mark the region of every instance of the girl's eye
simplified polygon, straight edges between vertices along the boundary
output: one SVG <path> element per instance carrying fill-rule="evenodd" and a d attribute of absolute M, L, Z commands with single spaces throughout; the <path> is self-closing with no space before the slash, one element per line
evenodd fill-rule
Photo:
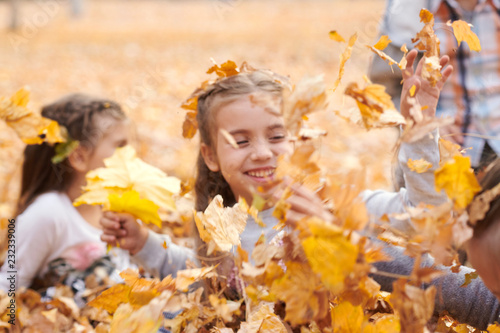
<path fill-rule="evenodd" d="M 247 140 L 237 140 L 236 143 L 240 146 L 247 144 L 248 144 L 249 141 Z"/>
<path fill-rule="evenodd" d="M 277 134 L 279 135 L 275 135 L 270 138 L 270 140 L 274 142 L 279 141 L 281 141 L 285 139 L 285 135 L 281 134 Z"/>

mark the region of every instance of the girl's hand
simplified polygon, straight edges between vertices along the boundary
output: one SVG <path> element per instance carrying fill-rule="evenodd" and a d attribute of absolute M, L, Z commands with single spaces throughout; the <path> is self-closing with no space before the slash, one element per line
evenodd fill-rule
<path fill-rule="evenodd" d="M 410 90 L 412 86 L 415 86 L 415 92 L 414 96 L 422 107 L 428 107 L 423 111 L 423 114 L 431 117 L 435 115 L 437 105 L 441 90 L 444 84 L 451 74 L 453 70 L 452 66 L 445 67 L 450 60 L 448 56 L 443 56 L 440 60 L 442 78 L 433 86 L 425 79 L 422 78 L 422 68 L 424 64 L 424 58 L 421 59 L 418 64 L 416 70 L 414 70 L 414 62 L 419 51 L 413 50 L 407 54 L 407 66 L 402 72 L 403 80 L 403 84 L 401 96 L 401 113 L 405 118 L 410 117 L 409 111 L 411 107 L 407 100 L 410 96 Z"/>
<path fill-rule="evenodd" d="M 285 179 L 284 185 L 290 188 L 292 194 L 286 200 L 291 206 L 287 212 L 286 217 L 287 222 L 295 225 L 302 219 L 306 217 L 317 217 L 327 222 L 333 222 L 334 218 L 328 209 L 326 209 L 324 204 L 317 194 L 313 192 L 304 186 L 297 183 L 289 185 L 290 181 Z M 283 196 L 284 189 L 277 189 L 273 195 L 273 199 L 277 201 Z"/>
<path fill-rule="evenodd" d="M 101 236 L 101 240 L 113 246 L 117 246 L 129 251 L 131 255 L 133 255 L 140 251 L 144 246 L 148 237 L 148 231 L 146 227 L 138 223 L 132 215 L 124 213 L 117 213 L 106 211 L 100 219 L 100 223 L 103 228 L 103 233 Z"/>

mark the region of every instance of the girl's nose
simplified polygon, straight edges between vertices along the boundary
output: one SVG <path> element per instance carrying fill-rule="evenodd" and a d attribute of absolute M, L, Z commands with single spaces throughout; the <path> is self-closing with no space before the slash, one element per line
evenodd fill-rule
<path fill-rule="evenodd" d="M 273 155 L 273 153 L 268 143 L 266 142 L 259 142 L 254 144 L 253 151 L 250 157 L 254 160 L 263 160 L 270 159 Z"/>

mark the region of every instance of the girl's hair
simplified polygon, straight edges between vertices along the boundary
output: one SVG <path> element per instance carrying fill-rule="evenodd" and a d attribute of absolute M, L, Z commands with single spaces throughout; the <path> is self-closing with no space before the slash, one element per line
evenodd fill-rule
<path fill-rule="evenodd" d="M 81 94 L 70 94 L 42 108 L 42 116 L 56 121 L 67 129 L 70 140 L 79 140 L 79 145 L 92 151 L 104 134 L 103 130 L 99 125 L 104 117 L 109 117 L 115 120 L 125 120 L 126 116 L 119 105 L 113 101 Z M 39 195 L 49 191 L 64 191 L 69 187 L 74 177 L 73 170 L 67 159 L 55 165 L 50 161 L 55 154 L 55 147 L 45 143 L 38 145 L 27 145 L 24 151 L 24 160 L 22 170 L 22 180 L 20 197 L 18 201 L 17 214 L 22 213 L 33 201 Z"/>
<path fill-rule="evenodd" d="M 474 237 L 481 237 L 488 230 L 496 224 L 500 224 L 500 196 L 498 196 L 490 202 L 490 207 L 483 219 L 477 222 L 474 228 Z M 479 195 L 491 189 L 500 183 L 500 158 L 496 158 L 487 168 L 484 176 L 481 180 L 481 184 L 482 190 L 478 195 Z"/>
<path fill-rule="evenodd" d="M 267 70 L 254 70 L 249 72 L 245 72 L 222 79 L 214 83 L 205 90 L 202 94 L 198 96 L 197 113 L 197 121 L 199 128 L 201 142 L 215 150 L 214 141 L 217 131 L 217 126 L 215 122 L 217 109 L 223 105 L 231 102 L 245 95 L 256 93 L 270 93 L 272 97 L 281 99 L 284 87 L 288 85 L 288 79 Z M 200 151 L 197 162 L 197 174 L 195 184 L 196 201 L 195 206 L 196 210 L 201 211 L 205 210 L 213 197 L 218 194 L 222 196 L 225 206 L 231 206 L 236 203 L 236 199 L 229 186 L 229 185 L 220 172 L 212 172 L 205 163 Z"/>

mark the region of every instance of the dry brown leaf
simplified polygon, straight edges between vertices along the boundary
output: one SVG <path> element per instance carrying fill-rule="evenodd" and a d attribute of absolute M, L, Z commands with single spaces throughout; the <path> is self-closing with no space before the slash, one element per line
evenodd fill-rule
<path fill-rule="evenodd" d="M 389 94 L 385 92 L 385 87 L 378 84 L 370 84 L 361 90 L 356 83 L 352 83 L 345 89 L 345 94 L 355 99 L 361 114 L 363 123 L 366 129 L 377 128 L 400 125 L 405 123 L 404 117 L 399 114 L 396 109 Z M 382 118 L 384 113 L 388 114 L 388 118 Z"/>
<path fill-rule="evenodd" d="M 344 68 L 347 61 L 351 57 L 352 49 L 353 46 L 357 39 L 357 32 L 350 37 L 350 38 L 347 46 L 343 53 L 340 56 L 339 74 L 337 79 L 334 84 L 333 91 L 335 91 L 338 87 L 344 74 L 345 70 Z"/>
<path fill-rule="evenodd" d="M 209 255 L 215 251 L 229 251 L 234 246 L 240 245 L 240 234 L 245 230 L 248 214 L 238 203 L 232 207 L 224 207 L 222 197 L 218 194 L 208 206 L 204 213 L 198 211 L 195 216 L 195 222 L 202 240 L 208 244 L 207 253 Z"/>
<path fill-rule="evenodd" d="M 323 79 L 323 75 L 312 77 L 306 77 L 298 82 L 290 93 L 286 89 L 283 98 L 283 108 L 282 114 L 285 122 L 285 126 L 293 136 L 297 136 L 300 130 L 303 121 L 306 116 L 312 113 L 325 110 L 327 105 L 326 86 Z"/>
<path fill-rule="evenodd" d="M 490 203 L 500 195 L 500 183 L 494 187 L 475 197 L 474 198 L 468 210 L 469 219 L 469 223 L 474 226 L 485 217 L 490 208 Z"/>
<path fill-rule="evenodd" d="M 398 280 L 393 285 L 393 292 L 390 297 L 390 302 L 401 321 L 401 327 L 405 332 L 412 333 L 422 333 L 427 323 L 432 316 L 434 309 L 434 302 L 436 291 L 436 289 L 433 285 L 425 290 L 408 284 L 406 280 Z"/>

